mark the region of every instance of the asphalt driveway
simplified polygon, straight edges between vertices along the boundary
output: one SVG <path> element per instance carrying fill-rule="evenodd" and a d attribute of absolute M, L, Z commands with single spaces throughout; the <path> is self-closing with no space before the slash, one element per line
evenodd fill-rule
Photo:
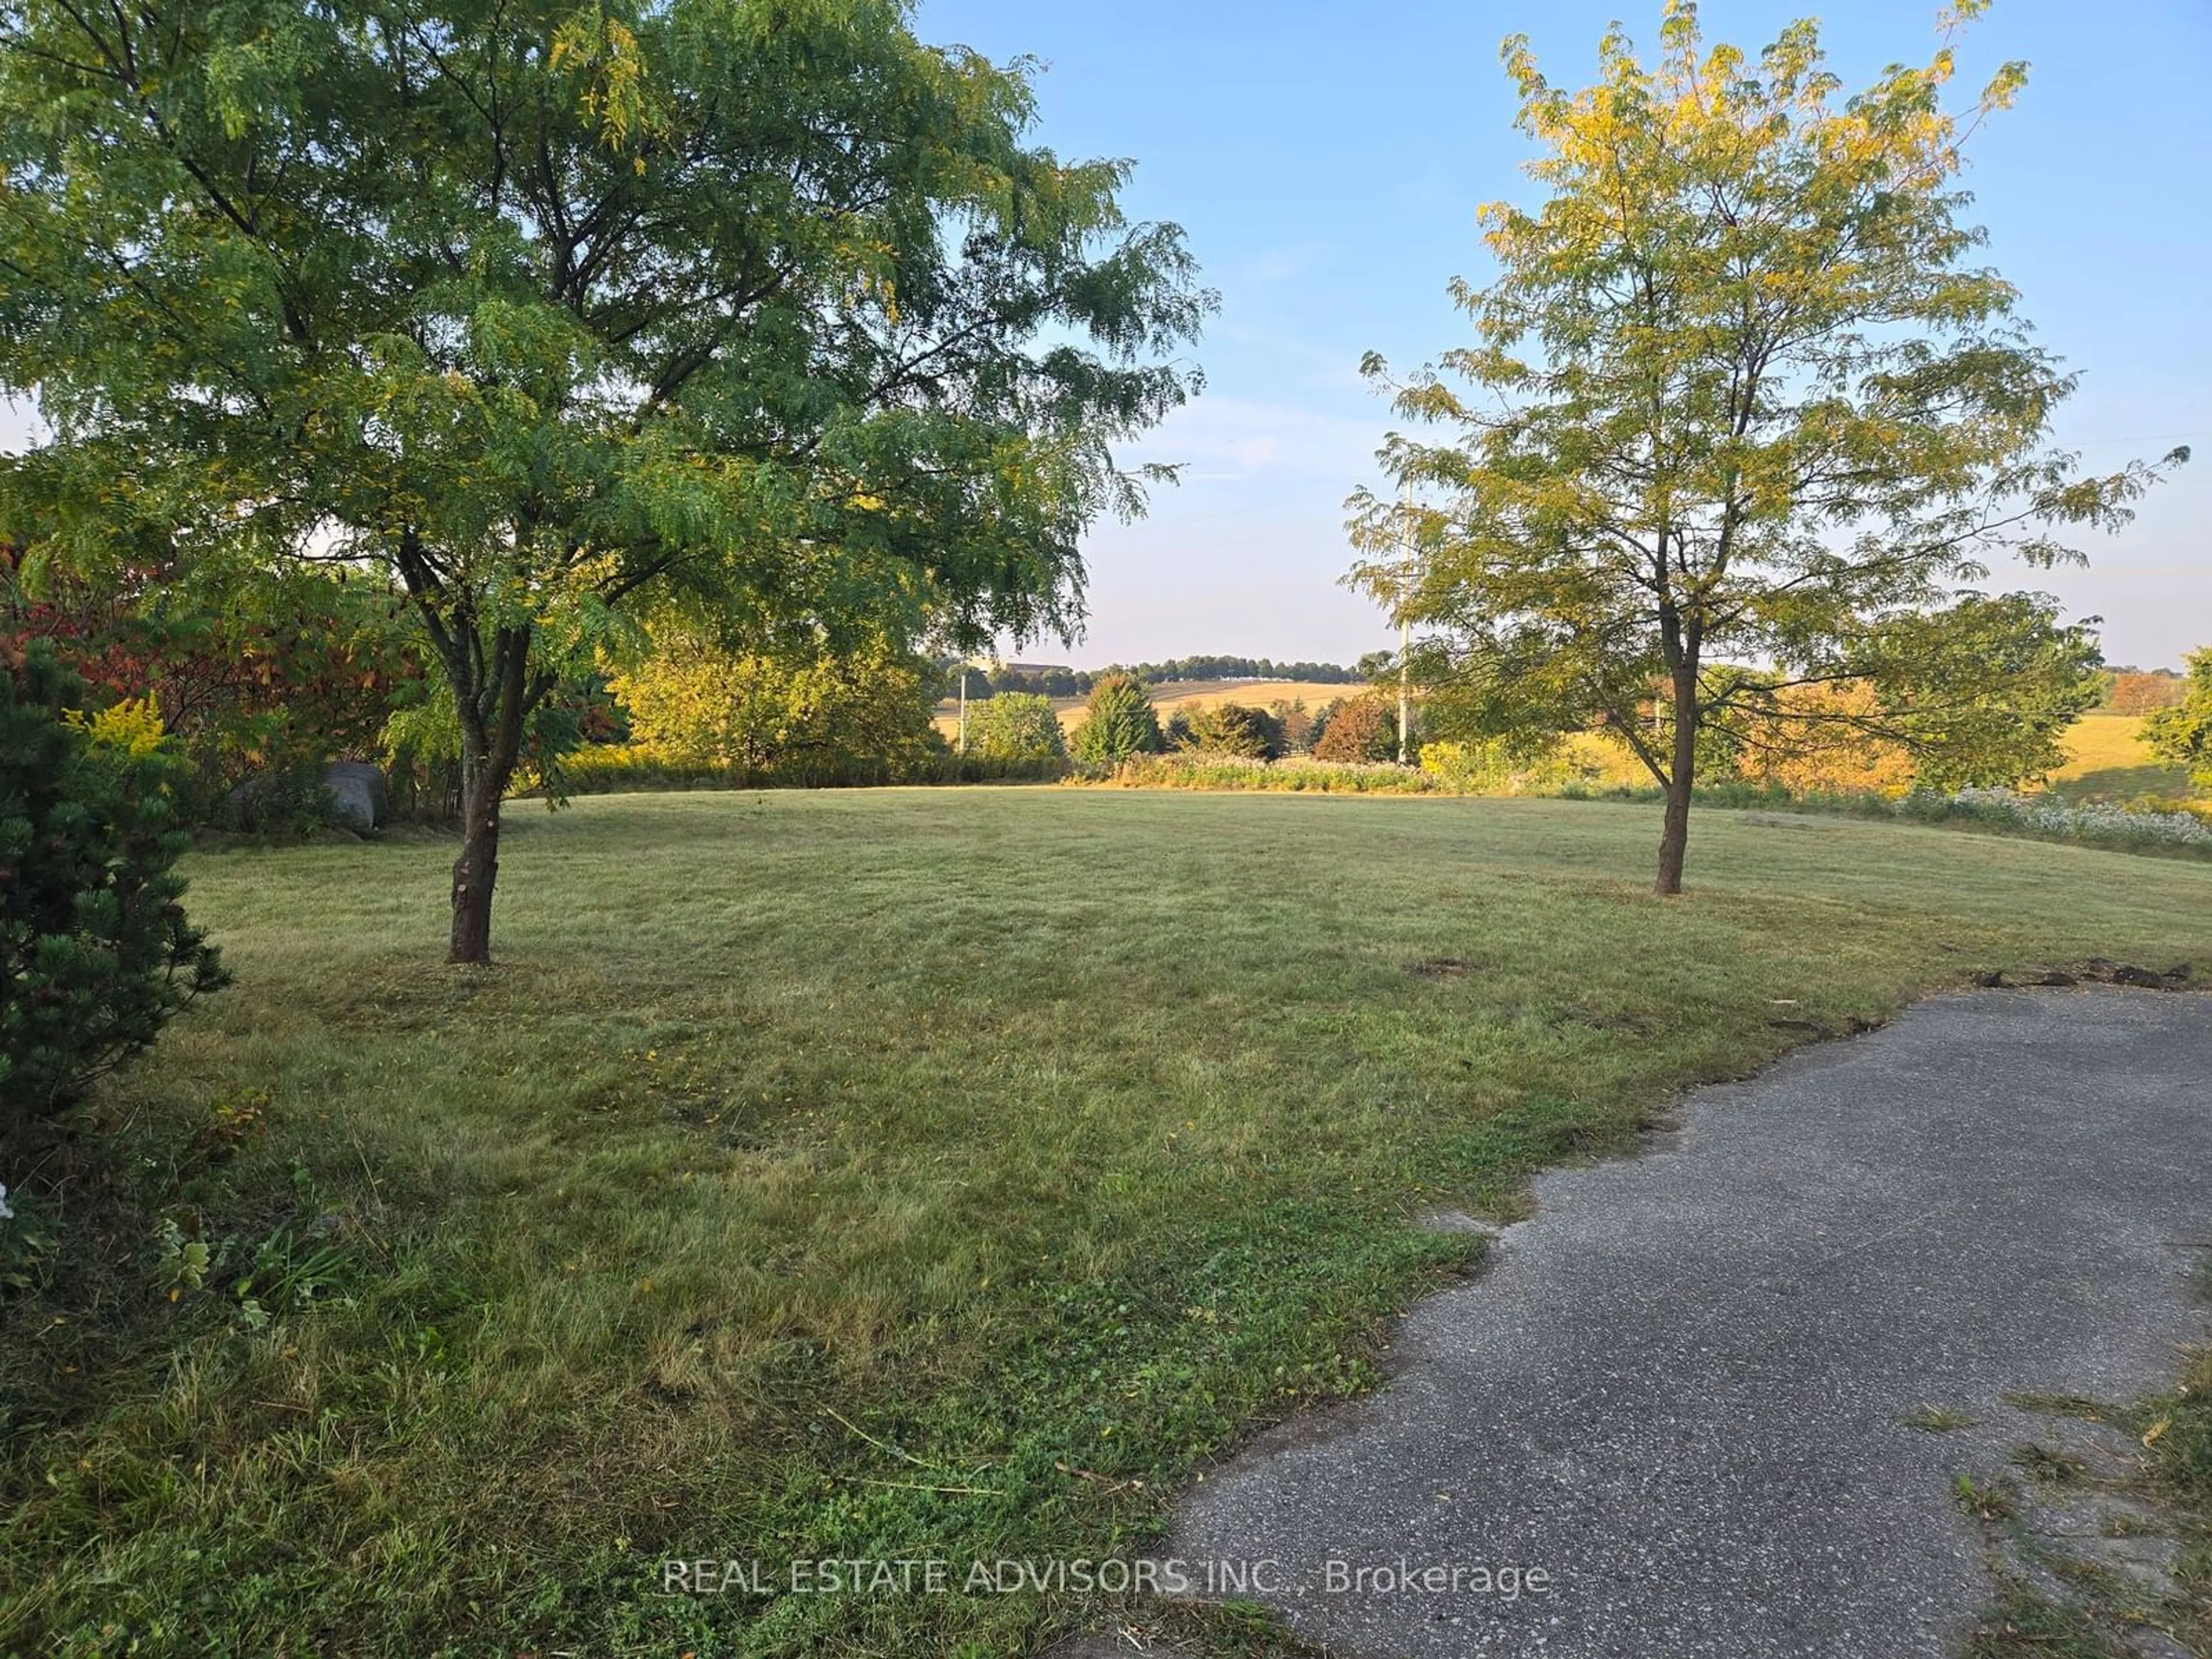
<path fill-rule="evenodd" d="M 1948 996 L 1922 1004 L 1882 1031 L 1810 1051 L 1753 1082 L 1704 1091 L 1685 1105 L 1681 1133 L 1651 1155 L 1544 1176 L 1534 1218 L 1504 1232 L 1481 1275 L 1417 1307 L 1398 1338 L 1409 1364 L 1389 1389 L 1335 1417 L 1289 1426 L 1194 1487 L 1171 1545 L 1178 1559 L 1226 1563 L 1306 1637 L 1356 1655 L 1885 1659 L 1946 1653 L 1992 1593 L 1980 1534 L 1954 1499 L 1956 1478 L 1995 1468 L 2036 1426 L 2009 1399 L 2041 1393 L 2125 1401 L 2171 1382 L 2181 1345 L 2207 1336 L 2209 1311 L 2189 1286 L 2212 1233 L 2212 998 L 2084 989 Z"/>

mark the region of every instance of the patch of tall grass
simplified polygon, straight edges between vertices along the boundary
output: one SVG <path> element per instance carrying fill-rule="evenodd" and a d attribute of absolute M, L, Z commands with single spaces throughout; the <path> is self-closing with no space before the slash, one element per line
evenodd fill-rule
<path fill-rule="evenodd" d="M 646 744 L 587 746 L 562 758 L 559 781 L 565 794 L 589 795 L 664 791 L 847 788 L 906 785 L 1052 781 L 1068 775 L 1069 766 L 1064 760 L 994 761 L 946 752 L 893 762 L 844 755 L 794 757 L 769 769 L 700 762 L 671 755 Z"/>
<path fill-rule="evenodd" d="M 1299 793 L 1444 794 L 1469 793 L 1425 771 L 1394 764 L 1328 762 L 1301 757 L 1270 761 L 1200 750 L 1133 757 L 1113 768 L 1081 774 L 1081 781 L 1127 788 L 1284 792 Z"/>

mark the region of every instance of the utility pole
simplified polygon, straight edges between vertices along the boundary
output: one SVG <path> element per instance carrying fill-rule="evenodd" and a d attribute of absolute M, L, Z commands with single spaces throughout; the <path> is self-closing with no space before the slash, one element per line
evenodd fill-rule
<path fill-rule="evenodd" d="M 1407 605 L 1414 569 L 1414 540 L 1410 491 L 1401 487 L 1401 520 L 1402 560 L 1399 584 L 1398 605 L 1401 640 L 1398 710 L 1399 763 L 1401 766 L 1411 765 L 1409 670 L 1410 624 Z"/>
<path fill-rule="evenodd" d="M 969 660 L 963 656 L 960 664 L 958 719 L 957 753 L 963 757 L 966 754 L 967 734 L 967 676 L 969 670 Z"/>
<path fill-rule="evenodd" d="M 1401 611 L 1401 668 L 1398 705 L 1399 743 L 1399 763 L 1402 766 L 1410 765 L 1410 723 L 1409 667 L 1406 660 L 1406 653 L 1409 647 L 1409 627 Z"/>

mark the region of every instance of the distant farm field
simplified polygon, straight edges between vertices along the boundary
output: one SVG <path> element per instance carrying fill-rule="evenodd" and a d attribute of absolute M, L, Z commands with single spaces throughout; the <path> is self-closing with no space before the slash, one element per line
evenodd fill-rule
<path fill-rule="evenodd" d="M 1177 709 L 1234 702 L 1264 708 L 1275 702 L 1304 702 L 1310 711 L 1336 699 L 1360 696 L 1368 689 L 1365 685 L 1284 680 L 1216 680 L 1162 683 L 1151 688 L 1154 704 L 1164 721 Z M 1086 716 L 1085 698 L 1054 699 L 1054 706 L 1069 732 L 1079 728 Z M 939 731 L 951 737 L 957 728 L 957 701 L 939 702 L 934 718 Z"/>
<path fill-rule="evenodd" d="M 2084 715 L 2065 735 L 2069 762 L 2051 780 L 2054 792 L 2071 799 L 2126 800 L 2145 795 L 2179 799 L 2192 793 L 2191 782 L 2185 771 L 2162 764 L 2153 756 L 2142 734 L 2142 716 L 2097 712 Z"/>
<path fill-rule="evenodd" d="M 603 797 L 510 815 L 494 969 L 439 968 L 448 844 L 401 841 L 194 856 L 192 899 L 239 975 L 96 1100 L 100 1135 L 43 1224 L 66 1240 L 0 1303 L 0 1652 L 95 1654 L 1012 1656 L 1124 1610 L 1115 1595 L 793 1595 L 791 1559 L 1129 1556 L 1156 1538 L 1178 1485 L 1256 1423 L 1373 1385 L 1383 1322 L 1479 1248 L 1418 1224 L 1438 1207 L 1513 1216 L 1534 1170 L 1621 1148 L 1687 1085 L 1743 1072 L 1979 973 L 2116 961 L 2212 965 L 2212 866 L 1854 820 L 1699 812 L 1686 898 L 1650 896 L 1655 810 L 1573 801 L 1201 795 L 1034 788 Z M 766 1563 L 768 1592 L 665 1593 L 670 1557 Z M 1273 1650 L 1233 1618 L 1190 1636 L 1194 1653 Z"/>
<path fill-rule="evenodd" d="M 1362 696 L 1370 689 L 1364 684 L 1338 684 L 1302 681 L 1231 681 L 1169 682 L 1154 689 L 1154 701 L 1164 714 L 1180 708 L 1209 707 L 1229 702 L 1264 708 L 1278 702 L 1304 702 L 1310 710 L 1334 700 Z"/>

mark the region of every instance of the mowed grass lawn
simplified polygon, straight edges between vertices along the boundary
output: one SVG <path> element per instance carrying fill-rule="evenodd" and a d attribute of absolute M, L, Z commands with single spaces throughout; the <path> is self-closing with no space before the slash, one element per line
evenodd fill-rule
<path fill-rule="evenodd" d="M 1127 1556 L 1158 1536 L 1176 1486 L 1256 1421 L 1372 1384 L 1383 1322 L 1476 1248 L 1416 1224 L 1438 1206 L 1512 1215 L 1535 1168 L 1621 1148 L 1689 1084 L 1734 1075 L 1984 969 L 2212 960 L 2212 866 L 1856 821 L 1698 814 L 1686 899 L 1650 896 L 1656 812 L 1586 802 L 1195 795 L 1039 789 L 608 797 L 511 814 L 493 971 L 439 967 L 448 845 L 408 841 L 196 855 L 191 898 L 239 977 L 98 1097 L 102 1152 L 37 1204 L 57 1246 L 1 1301 L 0 1651 L 170 1654 L 1021 1654 L 1120 1605 L 1083 1595 L 665 1595 L 665 1556 L 758 1560 L 781 1582 L 789 1558 Z"/>

